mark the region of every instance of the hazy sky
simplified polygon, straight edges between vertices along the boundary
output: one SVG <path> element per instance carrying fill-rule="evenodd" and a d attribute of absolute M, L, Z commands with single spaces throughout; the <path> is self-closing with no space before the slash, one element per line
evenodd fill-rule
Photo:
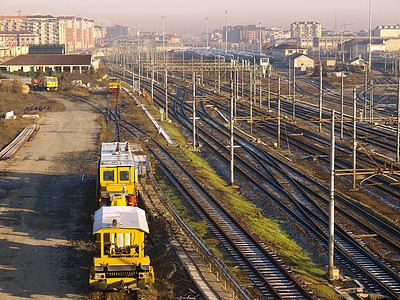
<path fill-rule="evenodd" d="M 161 16 L 165 16 L 165 31 L 169 33 L 178 32 L 198 33 L 205 32 L 206 22 L 204 18 L 208 17 L 209 31 L 225 24 L 225 10 L 228 10 L 228 25 L 249 24 L 258 25 L 259 21 L 264 26 L 278 25 L 288 28 L 293 21 L 316 21 L 326 28 L 334 30 L 336 11 L 338 31 L 340 24 L 354 24 L 346 26 L 347 29 L 357 31 L 363 28 L 368 28 L 368 18 L 369 0 L 285 0 L 281 1 L 257 0 L 204 0 L 200 1 L 182 0 L 117 0 L 61 0 L 53 1 L 29 0 L 0 0 L 0 15 L 15 15 L 19 9 L 24 15 L 31 14 L 74 15 L 92 19 L 99 25 L 106 25 L 121 24 L 133 27 L 139 22 L 140 31 L 161 30 L 162 24 Z M 372 26 L 383 25 L 395 25 L 400 24 L 400 0 L 372 0 Z"/>

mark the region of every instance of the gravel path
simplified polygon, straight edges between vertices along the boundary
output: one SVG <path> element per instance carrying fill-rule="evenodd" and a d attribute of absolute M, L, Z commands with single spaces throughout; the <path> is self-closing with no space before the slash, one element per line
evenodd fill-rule
<path fill-rule="evenodd" d="M 91 221 L 90 217 L 96 206 L 94 194 L 95 184 L 93 178 L 97 137 L 101 126 L 95 121 L 96 115 L 84 104 L 71 102 L 51 96 L 65 105 L 65 111 L 45 114 L 38 122 L 40 129 L 33 141 L 25 145 L 13 159 L 0 162 L 0 177 L 7 180 L 0 188 L 7 197 L 0 200 L 0 299 L 21 299 L 25 298 L 38 299 L 60 299 L 83 298 L 88 292 L 88 270 L 91 259 L 90 247 Z"/>

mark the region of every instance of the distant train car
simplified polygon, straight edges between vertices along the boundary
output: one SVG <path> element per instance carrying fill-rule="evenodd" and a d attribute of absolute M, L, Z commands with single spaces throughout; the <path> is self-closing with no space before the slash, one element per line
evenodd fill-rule
<path fill-rule="evenodd" d="M 48 91 L 52 90 L 57 91 L 58 89 L 58 78 L 56 77 L 44 77 L 43 82 L 43 84 L 44 88 L 48 90 Z"/>
<path fill-rule="evenodd" d="M 89 284 L 93 287 L 97 289 L 105 290 L 117 288 L 126 289 L 134 289 L 138 288 L 143 289 L 149 284 L 155 282 L 154 270 L 150 263 L 150 258 L 144 254 L 144 247 L 145 233 L 149 233 L 148 225 L 144 211 L 138 207 L 120 206 L 104 206 L 95 212 L 93 227 L 93 233 L 96 237 L 96 244 L 97 254 L 93 261 L 93 266 L 90 272 Z"/>
<path fill-rule="evenodd" d="M 131 145 L 127 142 L 124 143 L 115 142 L 111 143 L 102 143 L 101 149 L 98 162 L 98 189 L 100 205 L 107 205 L 116 206 L 123 205 L 136 206 L 136 197 L 138 193 L 137 184 L 140 173 L 145 173 L 142 167 L 147 165 L 147 156 L 137 154 L 141 149 L 134 152 L 132 147 L 138 147 L 138 145 Z"/>
<path fill-rule="evenodd" d="M 33 88 L 38 90 L 57 91 L 58 89 L 58 79 L 57 77 L 45 76 L 47 77 L 39 78 L 32 78 L 32 84 Z"/>
<path fill-rule="evenodd" d="M 109 83 L 109 93 L 120 93 L 121 91 L 121 80 L 116 78 L 110 78 Z"/>

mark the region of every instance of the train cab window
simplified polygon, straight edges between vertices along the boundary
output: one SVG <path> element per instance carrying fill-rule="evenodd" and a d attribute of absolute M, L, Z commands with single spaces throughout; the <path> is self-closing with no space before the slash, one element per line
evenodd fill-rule
<path fill-rule="evenodd" d="M 129 171 L 120 171 L 119 174 L 120 181 L 129 181 Z"/>
<path fill-rule="evenodd" d="M 100 250 L 101 252 L 101 235 L 100 233 L 96 233 L 95 235 L 96 241 L 95 243 L 96 247 L 97 256 L 100 257 L 101 255 Z"/>
<path fill-rule="evenodd" d="M 111 241 L 110 233 L 104 233 L 103 239 L 104 253 L 106 255 L 110 255 Z"/>
<path fill-rule="evenodd" d="M 114 171 L 104 171 L 103 174 L 103 181 L 114 181 Z"/>

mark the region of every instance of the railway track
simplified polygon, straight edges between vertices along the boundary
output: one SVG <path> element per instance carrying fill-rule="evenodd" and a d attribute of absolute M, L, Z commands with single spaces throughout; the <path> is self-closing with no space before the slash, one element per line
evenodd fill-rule
<path fill-rule="evenodd" d="M 268 247 L 265 243 L 254 240 L 252 232 L 248 229 L 244 229 L 226 209 L 212 197 L 192 175 L 190 171 L 186 170 L 166 151 L 160 148 L 153 152 L 168 171 L 172 175 L 192 201 L 191 204 L 198 215 L 202 217 L 207 223 L 213 233 L 236 260 L 243 270 L 247 272 L 255 285 L 266 299 L 293 299 L 293 297 L 300 299 L 310 299 L 312 298 L 299 283 L 292 278 L 288 273 L 277 261 L 277 257 L 272 252 L 268 251 Z"/>
<path fill-rule="evenodd" d="M 372 264 L 371 258 L 367 251 L 361 254 L 362 250 L 352 238 L 347 235 L 344 231 L 338 236 L 342 235 L 343 237 L 337 239 L 340 246 L 338 247 L 344 247 L 350 255 L 346 255 L 343 251 L 341 254 L 346 257 L 347 263 L 352 260 L 354 265 L 354 257 L 359 258 L 357 263 L 359 269 L 363 269 L 364 276 L 366 274 L 372 278 L 374 278 L 375 283 L 375 287 L 381 285 L 380 290 L 382 292 L 390 294 L 395 297 L 398 292 L 399 280 L 398 276 L 392 272 L 389 268 L 374 258 L 372 258 L 373 262 Z M 376 266 L 381 264 L 383 269 L 376 271 L 372 268 L 368 268 L 369 270 L 365 269 L 365 266 L 370 266 L 372 265 Z M 325 218 L 324 224 L 325 229 L 327 226 L 327 218 L 326 213 L 324 217 L 315 217 L 313 218 L 323 219 Z M 390 276 L 394 277 L 395 279 L 391 281 L 385 280 L 384 279 L 387 274 L 391 274 Z M 390 287 L 388 290 L 385 285 L 380 284 L 381 281 L 386 282 Z M 371 288 L 369 284 L 365 283 L 367 287 Z M 305 214 L 310 214 L 309 209 Z M 284 194 L 284 189 L 280 191 Z M 327 238 L 326 229 L 325 232 L 326 239 Z M 336 249 L 339 251 L 340 249 Z M 341 258 L 343 261 L 343 257 Z M 394 292 L 390 291 L 393 290 Z"/>
<path fill-rule="evenodd" d="M 219 279 L 225 282 L 225 287 L 227 287 L 233 292 L 233 298 L 241 300 L 247 300 L 251 299 L 248 291 L 240 285 L 225 265 L 214 256 L 208 249 L 208 248 L 197 236 L 183 221 L 161 193 L 161 191 L 157 188 L 161 198 L 163 199 L 168 209 L 181 227 L 184 233 L 181 237 L 181 242 L 179 242 L 180 246 L 184 246 L 185 252 L 194 247 L 206 260 L 210 264 L 212 269 L 216 271 Z M 84 102 L 89 105 L 105 116 L 108 120 L 113 121 L 117 127 L 117 123 L 123 123 L 119 125 L 121 129 L 125 131 L 134 138 L 146 137 L 146 139 L 151 136 L 137 126 L 127 121 L 117 110 L 111 111 L 110 109 L 101 107 L 93 103 L 84 97 L 78 96 L 69 97 L 75 101 Z M 136 290 L 135 292 L 128 295 L 128 299 L 138 299 L 138 294 Z M 148 205 L 156 206 L 156 211 L 160 209 L 159 205 L 154 205 L 154 200 L 150 199 L 150 203 Z M 121 134 L 115 131 L 115 139 Z M 149 149 L 154 152 L 154 147 L 153 151 L 148 144 Z M 152 143 L 157 144 L 154 139 Z M 129 129 L 129 128 L 133 129 L 136 133 Z M 166 212 L 162 212 L 163 215 Z"/>
<path fill-rule="evenodd" d="M 396 288 L 394 283 L 392 286 L 392 290 L 393 289 L 395 290 L 394 295 L 396 295 Z M 385 275 L 382 276 L 380 280 L 383 281 L 385 281 Z M 379 277 L 379 274 L 381 273 L 376 273 L 375 276 Z M 344 244 L 346 243 L 344 241 L 340 241 Z M 349 248 L 351 248 L 351 246 L 346 246 Z M 386 287 L 381 288 L 384 290 L 385 288 Z M 361 259 L 361 260 L 362 261 L 364 258 Z M 389 284 L 390 286 L 390 283 L 386 283 Z M 183 111 L 183 109 L 180 110 Z M 376 286 L 376 283 L 375 284 Z"/>

